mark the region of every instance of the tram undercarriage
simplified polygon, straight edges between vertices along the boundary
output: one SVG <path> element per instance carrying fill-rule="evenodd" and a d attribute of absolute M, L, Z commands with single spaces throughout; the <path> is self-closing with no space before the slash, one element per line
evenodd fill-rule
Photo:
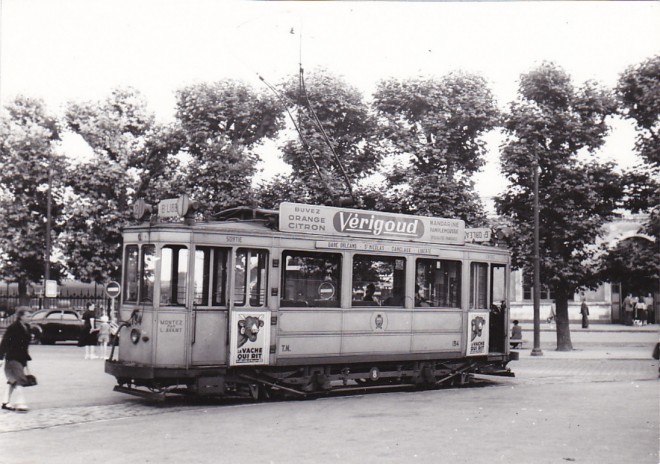
<path fill-rule="evenodd" d="M 200 369 L 193 372 L 179 370 L 152 372 L 147 378 L 130 375 L 130 370 L 123 369 L 116 363 L 110 361 L 106 366 L 106 372 L 113 374 L 117 379 L 116 391 L 154 400 L 161 400 L 170 395 L 181 395 L 199 397 L 243 398 L 257 400 L 297 398 L 302 399 L 333 393 L 359 392 L 400 388 L 433 389 L 471 384 L 476 374 L 513 377 L 513 373 L 506 366 L 510 358 L 503 355 L 479 358 L 371 364 L 328 365 L 322 366 L 276 367 L 270 366 L 247 368 Z"/>

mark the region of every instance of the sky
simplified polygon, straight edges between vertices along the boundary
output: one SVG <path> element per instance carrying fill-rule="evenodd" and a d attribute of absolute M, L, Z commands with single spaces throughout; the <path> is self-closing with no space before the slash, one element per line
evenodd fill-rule
<path fill-rule="evenodd" d="M 308 73 L 322 66 L 369 95 L 379 80 L 392 77 L 442 76 L 458 70 L 480 74 L 487 80 L 502 110 L 516 97 L 519 77 L 545 61 L 553 61 L 565 69 L 578 85 L 591 78 L 610 88 L 616 85 L 620 72 L 660 52 L 660 2 L 282 2 L 185 0 L 0 0 L 0 102 L 3 106 L 19 94 L 42 98 L 52 112 L 61 113 L 67 101 L 104 100 L 113 88 L 131 86 L 142 92 L 160 122 L 173 120 L 176 90 L 191 84 L 230 78 L 239 79 L 266 91 L 259 74 L 272 84 L 297 73 L 300 62 Z M 630 124 L 618 123 L 599 157 L 616 161 L 623 167 L 630 167 L 640 160 L 631 152 L 635 134 Z M 502 190 L 502 179 L 497 174 L 497 135 L 490 134 L 486 168 L 475 178 L 479 194 L 490 197 Z M 265 155 L 265 177 L 287 169 L 272 151 Z M 72 139 L 67 140 L 73 150 L 85 151 Z"/>

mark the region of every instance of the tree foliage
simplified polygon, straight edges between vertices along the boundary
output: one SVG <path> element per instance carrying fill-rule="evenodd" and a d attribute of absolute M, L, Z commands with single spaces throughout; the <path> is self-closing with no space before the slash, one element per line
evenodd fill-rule
<path fill-rule="evenodd" d="M 42 281 L 45 272 L 47 200 L 49 185 L 49 168 L 52 174 L 50 185 L 52 196 L 52 221 L 51 240 L 62 228 L 62 206 L 64 202 L 64 189 L 61 180 L 67 164 L 66 159 L 56 152 L 55 148 L 60 139 L 60 128 L 57 119 L 48 113 L 42 101 L 20 96 L 6 106 L 6 115 L 0 123 L 0 209 L 2 216 L 0 223 L 0 278 L 19 283 L 19 296 L 25 304 L 28 283 Z M 58 278 L 61 270 L 53 261 L 51 266 L 51 277 Z"/>
<path fill-rule="evenodd" d="M 281 85 L 281 92 L 276 90 L 280 103 L 287 108 L 290 129 L 283 134 L 281 147 L 283 160 L 292 166 L 292 173 L 262 185 L 259 201 L 267 201 L 277 192 L 288 195 L 280 197 L 279 202 L 284 200 L 322 204 L 331 204 L 350 196 L 360 181 L 377 170 L 380 154 L 374 145 L 376 122 L 362 94 L 355 88 L 347 84 L 343 79 L 319 68 L 307 80 L 303 72 L 298 76 L 292 77 Z"/>
<path fill-rule="evenodd" d="M 462 73 L 452 73 L 440 79 L 431 78 L 427 79 L 387 80 L 379 84 L 374 97 L 374 105 L 382 122 L 380 134 L 381 139 L 392 153 L 394 159 L 393 166 L 387 174 L 388 194 L 381 202 L 401 212 L 430 215 L 459 217 L 473 224 L 480 222 L 486 217 L 474 189 L 473 175 L 484 165 L 485 143 L 480 136 L 497 126 L 499 114 L 492 95 L 483 77 Z"/>
<path fill-rule="evenodd" d="M 518 100 L 512 103 L 505 119 L 506 139 L 502 147 L 501 156 L 502 171 L 510 182 L 507 191 L 495 200 L 498 213 L 508 218 L 514 230 L 510 240 L 513 253 L 513 265 L 524 270 L 527 276 L 532 276 L 533 238 L 533 189 L 534 169 L 538 164 L 539 176 L 540 231 L 540 268 L 543 282 L 555 290 L 557 317 L 557 342 L 559 350 L 572 350 L 568 321 L 568 300 L 579 288 L 597 285 L 597 277 L 594 266 L 589 266 L 597 250 L 595 243 L 601 235 L 604 223 L 614 217 L 614 212 L 623 194 L 620 177 L 614 172 L 612 163 L 599 163 L 593 158 L 585 160 L 580 159 L 601 147 L 608 132 L 607 117 L 616 112 L 616 102 L 611 94 L 590 81 L 575 89 L 567 72 L 551 63 L 545 63 L 521 77 Z"/>
<path fill-rule="evenodd" d="M 144 198 L 153 203 L 175 189 L 177 162 L 173 155 L 178 152 L 182 142 L 180 133 L 175 128 L 156 125 L 154 115 L 148 110 L 145 100 L 138 91 L 130 89 L 115 89 L 108 98 L 100 102 L 70 103 L 65 116 L 69 128 L 83 138 L 93 150 L 92 159 L 74 166 L 67 177 L 73 195 L 66 208 L 67 224 L 61 239 L 61 243 L 69 272 L 81 280 L 101 282 L 110 278 L 119 278 L 121 262 L 121 228 L 131 220 L 132 206 L 137 198 Z"/>
<path fill-rule="evenodd" d="M 638 133 L 637 137 L 636 148 L 640 155 L 647 163 L 656 168 L 660 168 L 660 55 L 656 55 L 640 64 L 627 68 L 620 77 L 616 90 L 622 106 L 624 116 L 635 121 Z"/>
<path fill-rule="evenodd" d="M 204 213 L 214 213 L 226 208 L 254 203 L 251 181 L 257 170 L 258 157 L 253 150 L 266 138 L 272 138 L 281 128 L 283 118 L 282 111 L 274 97 L 256 91 L 244 83 L 232 80 L 226 80 L 208 84 L 198 84 L 187 87 L 177 92 L 177 109 L 176 116 L 184 137 L 183 148 L 190 160 L 184 174 L 186 191 L 199 201 Z"/>
<path fill-rule="evenodd" d="M 631 292 L 635 294 L 645 294 L 651 289 L 657 288 L 660 277 L 657 272 L 660 267 L 658 248 L 660 240 L 660 151 L 660 56 L 655 56 L 635 66 L 631 66 L 621 74 L 616 91 L 622 107 L 622 114 L 635 122 L 638 133 L 635 148 L 644 162 L 623 172 L 625 197 L 624 206 L 633 213 L 649 213 L 648 219 L 638 231 L 650 239 L 640 237 L 623 240 L 604 254 L 600 263 L 600 271 L 603 278 L 608 281 L 621 283 L 625 292 Z"/>

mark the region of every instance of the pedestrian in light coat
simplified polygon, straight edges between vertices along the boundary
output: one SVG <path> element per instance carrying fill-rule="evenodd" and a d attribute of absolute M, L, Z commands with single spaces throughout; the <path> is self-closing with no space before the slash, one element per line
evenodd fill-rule
<path fill-rule="evenodd" d="M 624 325 L 633 325 L 633 320 L 634 304 L 632 294 L 629 293 L 624 299 L 622 303 L 623 308 L 624 312 Z"/>

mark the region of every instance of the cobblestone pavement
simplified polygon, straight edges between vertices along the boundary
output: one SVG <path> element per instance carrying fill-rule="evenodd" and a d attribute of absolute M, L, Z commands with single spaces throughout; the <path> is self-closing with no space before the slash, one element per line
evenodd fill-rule
<path fill-rule="evenodd" d="M 8 411 L 2 411 L 0 418 L 0 433 L 14 432 L 54 427 L 91 422 L 95 422 L 119 419 L 129 417 L 156 415 L 183 410 L 190 411 L 196 408 L 201 409 L 201 406 L 160 407 L 153 404 L 136 402 L 130 402 L 126 404 L 120 404 L 76 407 L 52 408 L 28 411 L 28 413 L 19 413 Z"/>
<path fill-rule="evenodd" d="M 509 365 L 516 374 L 514 378 L 487 378 L 493 382 L 489 385 L 494 388 L 515 385 L 533 385 L 599 382 L 625 382 L 652 381 L 658 379 L 658 362 L 653 360 L 566 359 L 527 360 L 520 360 Z M 153 403 L 126 397 L 125 401 L 113 404 L 43 408 L 24 413 L 1 411 L 0 418 L 0 434 L 93 422 L 113 420 L 131 417 L 157 415 L 180 411 L 190 412 L 196 410 L 232 406 L 226 401 L 188 404 L 177 398 L 171 398 L 162 403 Z"/>

